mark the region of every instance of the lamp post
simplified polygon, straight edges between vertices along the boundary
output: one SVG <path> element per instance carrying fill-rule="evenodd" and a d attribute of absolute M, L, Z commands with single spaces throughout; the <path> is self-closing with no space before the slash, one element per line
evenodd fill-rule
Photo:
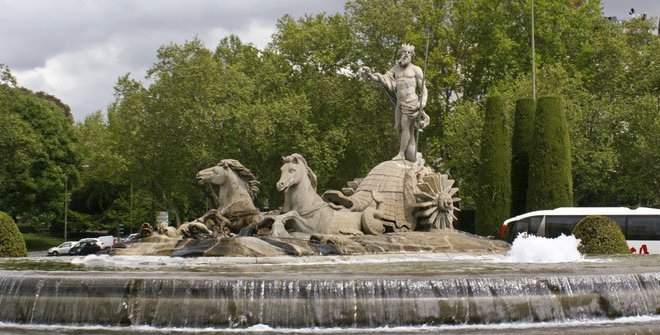
<path fill-rule="evenodd" d="M 69 201 L 68 192 L 68 185 L 69 177 L 67 173 L 65 176 L 65 182 L 64 203 L 64 241 L 68 240 L 67 232 L 68 218 L 68 205 Z"/>
<path fill-rule="evenodd" d="M 531 62 L 532 70 L 532 97 L 534 101 L 536 101 L 536 97 L 535 74 L 535 52 L 534 19 L 534 0 L 531 0 L 531 48 L 532 58 Z"/>

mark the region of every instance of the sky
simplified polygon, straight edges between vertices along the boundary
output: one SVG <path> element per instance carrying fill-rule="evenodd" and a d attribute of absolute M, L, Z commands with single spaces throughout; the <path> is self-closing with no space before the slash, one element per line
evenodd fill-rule
<path fill-rule="evenodd" d="M 133 78 L 143 81 L 147 70 L 156 59 L 156 52 L 159 46 L 171 43 L 182 43 L 197 36 L 209 49 L 214 49 L 222 38 L 231 34 L 238 35 L 242 41 L 253 44 L 259 48 L 265 47 L 274 32 L 277 19 L 287 14 L 297 17 L 307 14 L 343 12 L 345 0 L 69 0 L 0 0 L 0 64 L 8 65 L 20 85 L 34 91 L 44 91 L 57 97 L 70 106 L 76 122 L 82 122 L 87 114 L 106 108 L 113 98 L 113 87 L 119 77 L 130 72 Z M 652 16 L 660 16 L 660 0 L 603 0 L 605 16 L 629 17 L 629 8 L 635 8 L 638 13 L 645 12 Z"/>

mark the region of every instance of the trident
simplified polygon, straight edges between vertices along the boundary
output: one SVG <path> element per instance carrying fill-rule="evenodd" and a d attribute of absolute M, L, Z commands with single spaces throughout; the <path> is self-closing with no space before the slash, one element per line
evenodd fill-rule
<path fill-rule="evenodd" d="M 430 33 L 428 26 L 426 28 L 426 37 L 424 38 L 426 41 L 425 55 L 423 73 L 423 77 L 422 86 L 420 89 L 420 95 L 419 100 L 422 101 L 422 90 L 425 86 L 426 79 L 427 75 L 428 54 L 429 48 L 429 42 L 431 38 Z M 415 140 L 415 152 L 414 159 L 416 160 L 419 144 L 419 137 L 421 132 L 423 132 L 424 122 L 421 117 L 425 114 L 423 108 L 421 108 L 417 117 L 416 122 L 415 131 L 416 129 Z M 428 91 L 427 94 L 428 97 Z"/>

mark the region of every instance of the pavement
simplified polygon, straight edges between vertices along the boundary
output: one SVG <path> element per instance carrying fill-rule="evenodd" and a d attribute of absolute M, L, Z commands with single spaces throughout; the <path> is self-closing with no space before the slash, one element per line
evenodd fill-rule
<path fill-rule="evenodd" d="M 44 257 L 48 255 L 47 251 L 45 250 L 43 251 L 32 251 L 28 252 L 28 257 Z"/>

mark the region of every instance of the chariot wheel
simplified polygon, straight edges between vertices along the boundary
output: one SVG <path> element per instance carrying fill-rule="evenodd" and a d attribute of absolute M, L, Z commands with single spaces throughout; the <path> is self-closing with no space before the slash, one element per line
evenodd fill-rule
<path fill-rule="evenodd" d="M 454 215 L 454 211 L 460 210 L 453 204 L 461 199 L 453 196 L 458 192 L 458 188 L 453 188 L 454 181 L 444 174 L 432 173 L 423 177 L 421 182 L 418 183 L 414 194 L 417 201 L 413 206 L 415 209 L 414 214 L 418 219 L 421 226 L 426 228 L 439 229 L 453 229 L 453 222 L 458 218 Z"/>

